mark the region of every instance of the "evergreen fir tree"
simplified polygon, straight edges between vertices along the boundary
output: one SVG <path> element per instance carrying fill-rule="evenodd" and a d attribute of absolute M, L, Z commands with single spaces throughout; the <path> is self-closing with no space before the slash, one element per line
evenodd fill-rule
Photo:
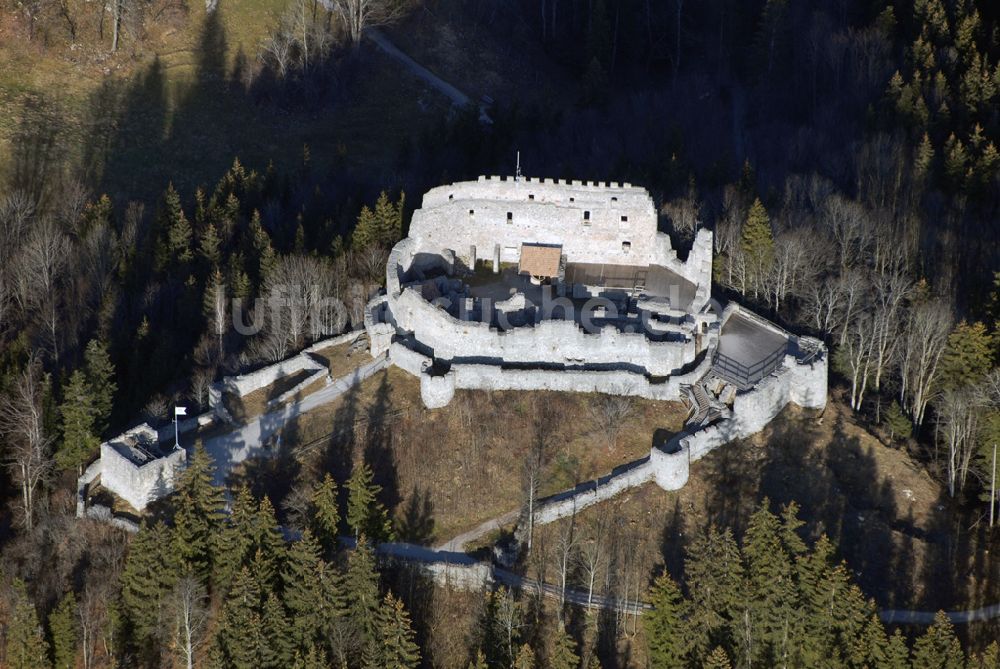
<path fill-rule="evenodd" d="M 795 588 L 792 579 L 792 566 L 781 539 L 781 527 L 779 519 L 768 510 L 769 501 L 766 497 L 752 516 L 744 540 L 743 552 L 747 563 L 746 571 L 748 579 L 751 615 L 759 630 L 755 645 L 755 656 L 766 659 L 770 653 L 779 658 L 784 657 L 790 635 L 788 626 L 793 622 L 795 603 Z"/>
<path fill-rule="evenodd" d="M 62 442 L 56 454 L 57 464 L 66 469 L 76 469 L 80 475 L 83 465 L 94 451 L 100 446 L 100 440 L 97 435 L 94 423 L 95 413 L 88 383 L 82 370 L 77 370 L 71 376 L 65 391 L 65 399 L 60 407 L 62 434 Z"/>
<path fill-rule="evenodd" d="M 113 364 L 110 359 L 107 345 L 99 339 L 95 339 L 88 342 L 84 354 L 84 371 L 89 388 L 89 392 L 94 412 L 94 426 L 97 436 L 103 435 L 108 429 L 113 408 L 114 397 L 117 391 L 117 385 L 115 381 L 116 372 Z"/>
<path fill-rule="evenodd" d="M 682 614 L 682 596 L 678 587 L 668 573 L 665 571 L 655 579 L 649 594 L 649 602 L 652 606 L 652 610 L 645 613 L 642 618 L 643 627 L 646 633 L 649 650 L 650 665 L 655 669 L 672 669 L 683 666 L 685 652 Z"/>
<path fill-rule="evenodd" d="M 291 665 L 292 669 L 328 669 L 330 665 L 328 664 L 325 653 L 314 646 L 310 646 L 304 653 L 300 652 L 296 652 L 294 660 Z"/>
<path fill-rule="evenodd" d="M 286 552 L 286 545 L 272 504 L 266 495 L 261 500 L 253 520 L 253 527 L 254 551 L 252 561 L 252 567 L 256 576 L 263 587 L 270 587 L 274 585 Z"/>
<path fill-rule="evenodd" d="M 157 227 L 165 233 L 165 238 L 157 250 L 156 260 L 157 270 L 161 271 L 174 270 L 178 276 L 184 276 L 186 272 L 183 267 L 192 260 L 193 256 L 191 248 L 192 236 L 192 231 L 190 223 L 184 214 L 179 195 L 171 182 L 164 196 Z"/>
<path fill-rule="evenodd" d="M 733 669 L 728 655 L 723 647 L 717 646 L 711 653 L 706 660 L 704 665 L 704 669 Z"/>
<path fill-rule="evenodd" d="M 969 669 L 995 669 L 1000 666 L 1000 647 L 996 641 L 992 641 L 981 654 L 973 656 L 970 660 Z"/>
<path fill-rule="evenodd" d="M 938 612 L 932 625 L 914 642 L 912 669 L 963 669 L 965 665 L 965 658 L 958 640 L 955 636 L 953 627 L 947 616 L 942 612 Z"/>
<path fill-rule="evenodd" d="M 736 620 L 740 603 L 744 600 L 743 568 L 738 547 L 729 528 L 720 531 L 714 526 L 710 526 L 706 533 L 697 535 L 686 549 L 684 565 L 685 580 L 690 597 L 687 608 L 689 638 L 687 644 L 695 658 L 703 658 L 712 645 L 731 643 L 732 635 L 731 625 Z"/>
<path fill-rule="evenodd" d="M 152 526 L 143 526 L 130 543 L 121 578 L 124 616 L 131 627 L 133 640 L 143 643 L 157 635 L 164 600 L 178 579 L 178 559 L 173 546 L 172 531 L 161 521 Z"/>
<path fill-rule="evenodd" d="M 914 170 L 917 177 L 921 179 L 925 178 L 930 172 L 934 157 L 934 149 L 928 133 L 924 132 L 921 142 L 917 150 L 914 162 Z"/>
<path fill-rule="evenodd" d="M 268 234 L 261 222 L 259 212 L 254 211 L 250 224 L 250 230 L 253 254 L 251 258 L 256 260 L 257 271 L 255 280 L 258 287 L 262 285 L 267 277 L 275 268 L 277 261 L 277 257 Z"/>
<path fill-rule="evenodd" d="M 348 495 L 347 523 L 357 537 L 364 535 L 374 542 L 388 541 L 392 537 L 391 525 L 385 508 L 377 499 L 382 487 L 374 482 L 374 475 L 367 462 L 361 461 L 355 464 L 350 478 L 347 483 Z"/>
<path fill-rule="evenodd" d="M 263 667 L 272 667 L 276 669 L 285 669 L 293 659 L 293 651 L 297 646 L 293 638 L 293 631 L 281 601 L 275 593 L 271 592 L 267 595 L 261 616 L 262 633 L 261 656 L 261 663 Z"/>
<path fill-rule="evenodd" d="M 255 542 L 253 527 L 257 504 L 247 487 L 243 486 L 235 495 L 229 516 L 223 523 L 215 541 L 214 554 L 226 557 L 213 563 L 213 582 L 220 590 L 228 587 L 236 573 L 244 566 L 248 565 Z"/>
<path fill-rule="evenodd" d="M 366 539 L 362 536 L 358 541 L 356 549 L 349 556 L 344 585 L 347 608 L 347 619 L 357 631 L 357 638 L 366 646 L 377 637 L 376 621 L 380 598 L 379 576 L 376 568 L 374 552 Z"/>
<path fill-rule="evenodd" d="M 387 593 L 376 615 L 376 639 L 366 648 L 365 669 L 415 669 L 420 663 L 419 648 L 414 640 L 414 635 L 409 616 L 400 600 L 396 599 L 391 593 Z"/>
<path fill-rule="evenodd" d="M 224 666 L 236 669 L 256 669 L 261 666 L 266 636 L 264 632 L 261 614 L 261 589 L 248 568 L 244 567 L 235 577 L 219 616 L 219 624 L 216 636 L 217 652 Z"/>
<path fill-rule="evenodd" d="M 774 256 L 774 244 L 769 215 L 758 197 L 750 207 L 741 235 L 741 249 L 747 260 L 751 285 L 755 299 L 759 293 L 765 273 L 770 270 Z"/>
<path fill-rule="evenodd" d="M 28 595 L 25 583 L 16 578 L 12 587 L 13 598 L 10 617 L 6 629 L 5 658 L 8 669 L 46 669 L 48 665 L 48 645 L 43 635 L 36 610 Z"/>
<path fill-rule="evenodd" d="M 514 669 L 536 669 L 536 657 L 534 652 L 528 644 L 521 645 L 514 662 Z"/>
<path fill-rule="evenodd" d="M 174 539 L 178 558 L 184 566 L 204 581 L 210 576 L 215 560 L 214 550 L 216 538 L 223 526 L 225 504 L 222 489 L 214 484 L 214 466 L 210 457 L 199 442 L 195 447 L 187 467 L 179 477 L 175 496 Z M 219 556 L 219 559 L 229 559 L 229 556 Z"/>
<path fill-rule="evenodd" d="M 561 627 L 554 631 L 554 636 L 549 653 L 547 667 L 550 669 L 579 669 L 580 658 L 576 653 L 576 644 L 572 637 Z M 672 665 L 662 665 L 665 666 L 674 666 Z"/>
<path fill-rule="evenodd" d="M 209 222 L 202 233 L 199 242 L 199 256 L 206 271 L 210 271 L 214 268 L 218 268 L 220 260 L 220 250 L 221 240 L 214 224 Z"/>
<path fill-rule="evenodd" d="M 331 475 L 327 473 L 322 480 L 314 487 L 311 497 L 312 511 L 312 523 L 313 531 L 323 547 L 328 551 L 335 549 L 338 541 L 340 516 L 337 501 L 337 486 Z"/>
<path fill-rule="evenodd" d="M 883 415 L 883 421 L 887 430 L 889 431 L 889 438 L 890 442 L 907 438 L 912 432 L 912 424 L 905 414 L 897 401 L 894 399 Z"/>
<path fill-rule="evenodd" d="M 49 615 L 49 630 L 52 648 L 53 669 L 75 669 L 77 633 L 76 628 L 76 602 L 74 594 L 71 590 L 61 599 L 56 607 Z"/>
<path fill-rule="evenodd" d="M 944 165 L 944 172 L 950 185 L 954 188 L 958 188 L 963 184 L 966 174 L 966 170 L 969 159 L 968 154 L 962 142 L 952 133 L 946 141 L 944 151 L 945 162 Z"/>
<path fill-rule="evenodd" d="M 482 650 L 478 650 L 476 653 L 476 657 L 468 664 L 468 669 L 489 669 L 489 666 L 486 661 L 486 658 Z"/>
<path fill-rule="evenodd" d="M 982 322 L 968 323 L 962 320 L 949 336 L 946 348 L 942 355 L 939 367 L 939 377 L 941 389 L 957 389 L 980 380 L 992 366 L 993 343 L 991 335 Z"/>
<path fill-rule="evenodd" d="M 322 611 L 321 605 L 322 595 L 319 590 L 320 548 L 310 531 L 306 528 L 300 540 L 292 543 L 289 549 L 282 574 L 284 604 L 289 611 L 291 624 L 290 629 L 295 647 L 302 648 L 316 640 L 323 621 L 317 617 Z"/>

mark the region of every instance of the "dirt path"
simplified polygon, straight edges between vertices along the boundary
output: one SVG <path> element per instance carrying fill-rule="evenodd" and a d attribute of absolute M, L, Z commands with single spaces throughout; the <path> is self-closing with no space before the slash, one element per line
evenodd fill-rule
<path fill-rule="evenodd" d="M 407 70 L 450 99 L 455 106 L 462 107 L 474 104 L 470 97 L 417 62 L 391 42 L 387 36 L 379 30 L 371 28 L 365 34 L 379 49 L 402 64 Z M 485 108 L 479 106 L 480 122 L 492 125 L 492 120 L 486 112 Z"/>
<path fill-rule="evenodd" d="M 488 520 L 482 523 L 476 527 L 449 540 L 435 547 L 434 550 L 440 551 L 457 552 L 464 551 L 464 547 L 468 544 L 485 536 L 492 532 L 497 530 L 516 521 L 520 513 L 520 510 L 513 510 L 502 515 Z"/>

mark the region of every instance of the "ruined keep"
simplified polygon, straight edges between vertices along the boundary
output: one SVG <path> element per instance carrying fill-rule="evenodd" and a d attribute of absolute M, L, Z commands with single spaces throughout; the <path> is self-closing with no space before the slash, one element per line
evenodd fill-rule
<path fill-rule="evenodd" d="M 390 362 L 420 378 L 422 402 L 431 409 L 449 404 L 456 389 L 523 390 L 541 389 L 633 395 L 658 400 L 687 400 L 691 410 L 687 433 L 667 444 L 654 446 L 647 464 L 629 475 L 632 481 L 653 479 L 669 490 L 684 485 L 690 463 L 722 443 L 760 431 L 789 401 L 810 409 L 826 406 L 827 350 L 819 340 L 793 335 L 734 303 L 724 308 L 711 298 L 712 232 L 699 229 L 684 262 L 678 258 L 667 234 L 658 231 L 655 206 L 647 190 L 627 183 L 480 176 L 477 181 L 450 184 L 429 190 L 412 219 L 408 236 L 394 246 L 387 261 L 385 293 L 367 304 L 365 322 L 373 357 L 388 354 Z"/>

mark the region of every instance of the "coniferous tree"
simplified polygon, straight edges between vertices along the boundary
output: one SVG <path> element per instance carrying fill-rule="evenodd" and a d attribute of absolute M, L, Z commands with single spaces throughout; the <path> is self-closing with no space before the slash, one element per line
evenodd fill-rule
<path fill-rule="evenodd" d="M 528 644 L 523 644 L 518 652 L 513 665 L 515 669 L 536 669 L 536 657 L 534 652 Z"/>
<path fill-rule="evenodd" d="M 244 567 L 235 577 L 219 616 L 219 622 L 215 640 L 216 646 L 215 653 L 223 666 L 239 669 L 255 669 L 262 664 L 261 658 L 266 654 L 264 629 L 261 613 L 261 588 L 248 567 Z"/>
<path fill-rule="evenodd" d="M 376 569 L 374 550 L 363 535 L 358 541 L 357 546 L 348 559 L 348 564 L 345 576 L 344 591 L 346 595 L 347 619 L 357 632 L 357 638 L 365 647 L 377 636 L 376 621 L 380 598 L 379 574 Z"/>
<path fill-rule="evenodd" d="M 748 279 L 755 299 L 761 291 L 765 274 L 769 271 L 772 265 L 774 256 L 774 244 L 769 215 L 758 197 L 750 207 L 741 235 L 741 250 L 746 259 Z"/>
<path fill-rule="evenodd" d="M 419 648 L 415 642 L 409 616 L 400 600 L 396 599 L 391 593 L 387 593 L 376 615 L 376 638 L 366 647 L 365 669 L 415 669 L 420 663 Z"/>
<path fill-rule="evenodd" d="M 6 666 L 12 669 L 46 669 L 48 665 L 48 645 L 44 637 L 35 607 L 29 598 L 25 584 L 19 579 L 15 579 L 12 588 L 13 599 L 10 618 L 6 627 L 5 644 L 5 652 Z"/>
<path fill-rule="evenodd" d="M 683 666 L 685 653 L 682 613 L 682 596 L 680 590 L 668 573 L 664 571 L 654 581 L 649 594 L 649 599 L 652 609 L 643 615 L 642 622 L 648 641 L 650 665 L 656 669 L 672 669 Z"/>
<path fill-rule="evenodd" d="M 489 666 L 486 661 L 486 658 L 482 650 L 477 650 L 475 658 L 471 660 L 468 666 L 468 669 L 489 669 Z"/>
<path fill-rule="evenodd" d="M 391 525 L 386 510 L 378 499 L 382 487 L 374 482 L 374 474 L 366 461 L 357 462 L 347 483 L 348 493 L 347 523 L 354 532 L 356 538 L 364 535 L 376 543 L 390 539 L 392 535 Z"/>
<path fill-rule="evenodd" d="M 579 669 L 580 659 L 576 652 L 576 643 L 573 639 L 562 627 L 555 629 L 549 653 L 547 665 L 548 669 Z"/>
<path fill-rule="evenodd" d="M 110 357 L 107 345 L 99 339 L 94 339 L 87 344 L 84 355 L 84 369 L 94 412 L 94 426 L 96 434 L 101 437 L 108 429 L 113 408 L 114 397 L 117 391 L 117 385 L 115 381 L 115 369 Z"/>
<path fill-rule="evenodd" d="M 158 223 L 158 228 L 163 231 L 164 237 L 156 252 L 156 265 L 158 271 L 172 271 L 179 276 L 186 276 L 186 267 L 193 258 L 191 247 L 192 239 L 192 231 L 190 223 L 184 214 L 179 195 L 171 182 L 164 195 Z"/>
<path fill-rule="evenodd" d="M 95 422 L 95 412 L 89 386 L 82 370 L 77 370 L 71 376 L 65 391 L 65 399 L 60 407 L 62 434 L 62 442 L 56 454 L 56 459 L 60 466 L 66 469 L 78 469 L 78 476 L 82 471 L 83 465 L 100 444 L 100 440 L 96 433 Z"/>
<path fill-rule="evenodd" d="M 76 619 L 76 598 L 71 590 L 61 599 L 56 607 L 49 615 L 49 629 L 52 651 L 53 669 L 74 669 L 76 664 L 76 644 L 77 640 Z"/>
<path fill-rule="evenodd" d="M 251 260 L 256 262 L 257 273 L 254 278 L 258 287 L 264 285 L 265 280 L 273 271 L 277 263 L 277 257 L 271 242 L 271 239 L 261 222 L 259 212 L 255 211 L 251 217 L 250 228 L 252 253 Z"/>
<path fill-rule="evenodd" d="M 766 497 L 752 516 L 744 540 L 743 552 L 747 564 L 746 569 L 750 600 L 748 604 L 749 614 L 757 631 L 753 654 L 757 657 L 767 660 L 769 653 L 778 658 L 783 658 L 790 638 L 789 627 L 795 617 L 795 590 L 792 578 L 792 565 L 782 542 L 780 521 L 768 508 L 769 502 Z"/>
<path fill-rule="evenodd" d="M 339 526 L 340 518 L 337 500 L 337 486 L 331 475 L 327 473 L 324 477 L 314 488 L 311 496 L 313 532 L 321 544 L 328 552 L 336 547 L 339 534 Z"/>
<path fill-rule="evenodd" d="M 223 526 L 225 504 L 222 489 L 214 484 L 214 466 L 210 457 L 199 442 L 195 447 L 187 467 L 179 477 L 174 503 L 175 508 L 174 523 L 174 539 L 178 558 L 184 566 L 204 581 L 210 576 L 215 560 L 214 551 L 216 539 Z M 219 559 L 229 559 L 229 556 L 219 556 Z"/>
<path fill-rule="evenodd" d="M 261 586 L 269 589 L 275 586 L 286 551 L 286 545 L 272 504 L 266 495 L 261 500 L 253 520 L 254 541 L 251 562 L 251 567 Z"/>
<path fill-rule="evenodd" d="M 686 614 L 690 636 L 688 643 L 695 658 L 702 658 L 713 645 L 731 643 L 733 637 L 732 624 L 737 619 L 740 603 L 744 599 L 743 568 L 738 546 L 729 529 L 719 530 L 714 526 L 710 526 L 706 533 L 697 535 L 687 548 L 684 564 L 685 580 L 690 597 Z"/>
<path fill-rule="evenodd" d="M 941 358 L 939 369 L 940 384 L 942 389 L 957 389 L 979 380 L 992 368 L 993 338 L 983 323 L 977 322 L 970 324 L 962 320 L 948 337 L 947 346 Z"/>
<path fill-rule="evenodd" d="M 291 665 L 292 669 L 328 669 L 329 665 L 327 661 L 325 653 L 320 649 L 314 646 L 310 646 L 305 652 L 296 652 L 294 660 Z"/>
<path fill-rule="evenodd" d="M 174 549 L 172 531 L 161 521 L 152 526 L 143 526 L 130 543 L 121 578 L 122 596 L 125 618 L 131 628 L 133 641 L 144 643 L 157 635 L 164 601 L 176 582 L 179 568 L 178 557 Z"/>
<path fill-rule="evenodd" d="M 247 487 L 243 485 L 234 497 L 229 516 L 223 523 L 215 539 L 214 554 L 226 557 L 213 563 L 213 581 L 218 588 L 223 589 L 228 587 L 236 573 L 244 566 L 248 565 L 255 542 L 254 535 L 254 520 L 258 506 Z"/>
<path fill-rule="evenodd" d="M 290 615 L 290 632 L 296 648 L 303 648 L 316 640 L 323 622 L 319 617 L 322 613 L 322 596 L 319 579 L 321 558 L 319 546 L 307 528 L 299 541 L 293 542 L 289 548 L 282 573 L 283 599 Z"/>
<path fill-rule="evenodd" d="M 292 626 L 289 622 L 285 609 L 275 592 L 270 592 L 265 600 L 261 617 L 262 633 L 263 638 L 261 664 L 265 667 L 272 667 L 276 669 L 287 667 L 292 660 L 295 648 L 304 646 L 299 646 L 295 643 Z"/>
<path fill-rule="evenodd" d="M 958 640 L 955 636 L 953 627 L 947 616 L 942 612 L 938 612 L 932 625 L 914 642 L 912 669 L 962 669 L 965 665 L 965 658 Z"/>
<path fill-rule="evenodd" d="M 731 669 L 732 667 L 729 657 L 724 648 L 718 645 L 708 656 L 705 662 L 704 669 Z"/>

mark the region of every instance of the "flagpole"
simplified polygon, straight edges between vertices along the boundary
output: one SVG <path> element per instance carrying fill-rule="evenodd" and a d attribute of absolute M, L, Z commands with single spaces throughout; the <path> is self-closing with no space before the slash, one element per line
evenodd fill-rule
<path fill-rule="evenodd" d="M 187 407 L 175 406 L 174 414 L 175 432 L 175 447 L 179 448 L 179 424 L 178 417 L 187 415 Z"/>
<path fill-rule="evenodd" d="M 991 480 L 990 509 L 990 527 L 992 528 L 994 524 L 994 510 L 995 496 L 996 469 L 997 445 L 995 442 L 993 448 L 993 462 Z"/>

